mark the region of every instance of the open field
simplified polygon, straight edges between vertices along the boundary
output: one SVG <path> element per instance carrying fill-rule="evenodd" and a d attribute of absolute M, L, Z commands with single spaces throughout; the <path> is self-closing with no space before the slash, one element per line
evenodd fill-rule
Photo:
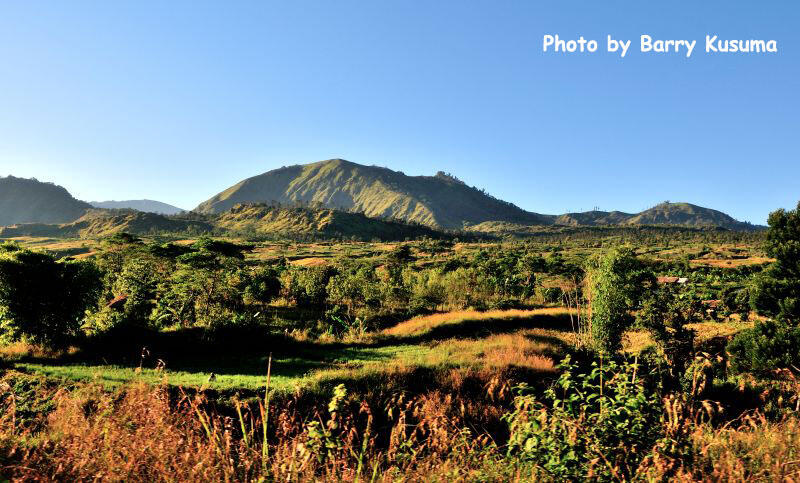
<path fill-rule="evenodd" d="M 235 356 L 210 353 L 191 357 L 175 358 L 169 353 L 150 354 L 139 367 L 99 364 L 93 361 L 67 362 L 32 356 L 17 348 L 6 352 L 5 357 L 18 370 L 74 381 L 93 382 L 112 388 L 134 381 L 223 390 L 262 388 L 265 383 L 268 353 L 273 353 L 272 370 L 272 385 L 278 392 L 288 392 L 323 385 L 330 381 L 357 379 L 374 372 L 416 369 L 503 369 L 514 367 L 552 375 L 556 364 L 567 352 L 567 347 L 574 345 L 576 334 L 571 331 L 569 313 L 564 309 L 550 309 L 477 312 L 467 311 L 440 314 L 412 319 L 355 343 L 319 342 L 312 343 L 287 340 L 264 347 L 263 351 Z M 163 367 L 153 368 L 159 359 L 166 361 Z M 215 380 L 209 381 L 210 373 L 215 373 Z"/>
<path fill-rule="evenodd" d="M 743 298 L 754 279 L 769 263 L 757 234 L 626 231 L 537 237 L 468 243 L 425 239 L 400 243 L 272 241 L 184 236 L 75 240 L 21 237 L 14 242 L 37 253 L 52 254 L 55 266 L 95 267 L 103 290 L 89 304 L 69 346 L 50 349 L 23 339 L 0 347 L 0 400 L 8 417 L 0 417 L 0 444 L 10 462 L 3 471 L 20 479 L 136 479 L 157 470 L 153 479 L 246 480 L 407 481 L 557 481 L 562 471 L 576 479 L 600 471 L 603 479 L 695 479 L 720 464 L 719 476 L 752 479 L 758 470 L 774 475 L 796 472 L 795 465 L 735 465 L 739 447 L 784 459 L 794 457 L 797 425 L 788 410 L 800 402 L 800 390 L 790 378 L 734 372 L 727 352 L 733 338 L 765 321 Z M 630 316 L 616 356 L 600 352 L 589 319 L 598 260 L 617 254 L 649 275 L 640 284 L 643 300 L 667 302 L 669 312 L 656 313 L 656 321 L 671 321 L 659 332 L 644 302 L 626 309 Z M 542 456 L 574 443 L 580 466 L 568 467 L 569 457 L 549 460 L 514 442 L 529 435 L 544 445 Z M 618 405 L 630 421 L 646 418 L 643 434 L 606 425 L 603 408 Z M 601 432 L 572 443 L 568 436 L 547 439 L 565 429 L 563 425 Z M 580 409 L 575 415 L 560 413 L 562 392 Z M 661 447 L 663 438 L 675 438 L 687 457 Z M 768 418 L 749 429 L 739 422 L 751 415 Z M 4 245 L 10 257 L 30 253 L 14 245 Z M 618 458 L 601 468 L 594 463 L 608 453 Z M 686 282 L 657 282 L 656 277 Z M 612 249 L 622 243 L 631 251 Z"/>

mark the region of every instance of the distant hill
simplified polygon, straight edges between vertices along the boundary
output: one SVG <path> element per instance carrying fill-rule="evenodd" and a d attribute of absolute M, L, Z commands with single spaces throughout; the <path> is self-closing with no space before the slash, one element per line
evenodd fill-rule
<path fill-rule="evenodd" d="M 110 201 L 97 202 L 96 200 L 89 203 L 95 208 L 114 209 L 131 209 L 143 212 L 147 212 L 166 215 L 171 215 L 178 214 L 187 211 L 169 204 L 153 200 L 144 199 L 140 200 Z"/>
<path fill-rule="evenodd" d="M 697 227 L 719 227 L 734 230 L 752 230 L 760 228 L 748 223 L 741 222 L 722 212 L 712 209 L 702 207 L 688 203 L 676 203 L 664 202 L 640 213 L 622 222 L 628 225 L 675 225 Z"/>
<path fill-rule="evenodd" d="M 239 203 L 291 203 L 301 202 L 348 211 L 360 212 L 370 217 L 398 219 L 443 229 L 460 229 L 465 226 L 493 220 L 527 224 L 550 224 L 550 218 L 524 210 L 512 204 L 492 197 L 477 188 L 471 187 L 454 177 L 441 172 L 433 176 L 408 176 L 400 172 L 376 166 L 366 166 L 339 159 L 335 159 L 309 164 L 280 168 L 242 181 L 200 204 L 194 211 L 210 214 L 224 212 Z"/>
<path fill-rule="evenodd" d="M 65 223 L 73 221 L 81 217 L 92 205 L 76 199 L 63 187 L 50 183 L 41 182 L 35 179 L 27 179 L 10 176 L 0 179 L 0 226 L 22 223 Z"/>
<path fill-rule="evenodd" d="M 610 212 L 600 211 L 589 211 L 591 212 L 569 213 L 555 217 L 554 223 L 558 225 L 571 226 L 592 226 L 615 225 L 624 223 L 636 215 L 615 211 Z"/>
<path fill-rule="evenodd" d="M 183 219 L 156 214 L 129 210 L 108 210 L 96 209 L 88 211 L 83 217 L 73 222 L 64 224 L 49 224 L 37 223 L 8 226 L 0 228 L 0 237 L 38 236 L 78 238 L 100 238 L 123 232 L 140 235 L 171 233 L 210 233 L 214 228 L 212 224 L 199 220 Z"/>
<path fill-rule="evenodd" d="M 316 235 L 335 238 L 355 238 L 363 240 L 379 239 L 386 241 L 425 237 L 438 238 L 444 234 L 425 226 L 372 218 L 360 213 L 351 213 L 333 209 L 300 207 L 280 207 L 261 204 L 238 204 L 227 211 L 213 217 L 215 226 L 236 233 L 248 233 L 266 235 Z"/>
<path fill-rule="evenodd" d="M 88 211 L 84 216 L 74 222 L 63 224 L 32 223 L 0 227 L 0 237 L 37 236 L 68 238 L 100 238 L 123 232 L 139 235 L 160 234 L 176 234 L 229 233 L 235 235 L 304 236 L 392 241 L 425 237 L 440 238 L 446 235 L 427 226 L 370 218 L 362 214 L 335 210 L 303 207 L 280 207 L 252 204 L 238 204 L 228 211 L 217 215 L 200 215 L 196 214 L 169 216 L 131 210 L 116 210 L 96 209 Z"/>
<path fill-rule="evenodd" d="M 596 211 L 558 215 L 545 215 L 526 211 L 512 204 L 495 198 L 476 188 L 468 186 L 454 176 L 440 172 L 433 176 L 407 176 L 401 172 L 374 166 L 366 166 L 339 159 L 334 159 L 310 164 L 285 167 L 243 180 L 199 205 L 194 211 L 209 214 L 224 212 L 239 203 L 293 204 L 300 202 L 310 205 L 363 213 L 369 217 L 400 219 L 425 225 L 439 229 L 476 231 L 476 226 L 491 227 L 491 232 L 500 231 L 503 226 L 605 226 L 628 225 L 671 225 L 693 227 L 719 227 L 735 230 L 752 230 L 760 227 L 740 222 L 721 212 L 687 203 L 663 203 L 641 213 L 634 214 L 617 211 Z"/>

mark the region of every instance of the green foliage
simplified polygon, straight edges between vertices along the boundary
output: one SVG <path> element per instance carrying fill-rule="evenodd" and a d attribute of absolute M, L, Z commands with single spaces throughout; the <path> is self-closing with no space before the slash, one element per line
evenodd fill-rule
<path fill-rule="evenodd" d="M 282 287 L 278 270 L 273 267 L 266 266 L 259 267 L 250 273 L 245 285 L 244 295 L 249 302 L 265 305 L 280 295 Z"/>
<path fill-rule="evenodd" d="M 95 304 L 102 287 L 100 273 L 92 261 L 56 261 L 51 255 L 27 250 L 12 250 L 0 255 L 0 317 L 4 334 L 12 339 L 28 338 L 35 343 L 54 348 L 64 348 L 78 335 L 85 312 Z"/>
<path fill-rule="evenodd" d="M 591 292 L 591 313 L 592 335 L 596 345 L 602 350 L 612 353 L 620 349 L 624 331 L 633 324 L 634 318 L 630 311 L 638 307 L 646 288 L 654 285 L 654 275 L 635 255 L 630 248 L 618 248 L 609 252 L 596 261 L 591 268 L 590 288 Z"/>
<path fill-rule="evenodd" d="M 367 307 L 377 307 L 380 303 L 379 283 L 373 266 L 366 264 L 349 264 L 340 268 L 338 273 L 330 278 L 326 287 L 329 303 L 342 305 L 346 307 L 348 316 L 354 315 L 357 310 Z"/>
<path fill-rule="evenodd" d="M 667 286 L 654 290 L 646 297 L 637 317 L 637 323 L 642 327 L 648 330 L 665 360 L 669 369 L 669 376 L 673 383 L 677 384 L 683 376 L 687 367 L 694 355 L 694 331 L 687 329 L 686 324 L 698 321 L 699 304 L 695 301 L 688 297 L 680 297 L 674 288 Z"/>
<path fill-rule="evenodd" d="M 556 480 L 580 481 L 591 477 L 603 481 L 626 481 L 634 475 L 639 464 L 663 434 L 660 418 L 662 410 L 658 394 L 646 385 L 646 374 L 637 373 L 640 369 L 637 364 L 610 362 L 593 363 L 590 372 L 580 372 L 568 357 L 561 364 L 562 374 L 554 385 L 545 392 L 543 402 L 524 392 L 515 398 L 513 411 L 504 416 L 510 431 L 508 450 L 509 456 L 532 462 Z"/>
<path fill-rule="evenodd" d="M 561 301 L 563 294 L 563 290 L 559 287 L 544 287 L 541 291 L 541 295 L 543 300 L 547 303 L 557 303 Z"/>
<path fill-rule="evenodd" d="M 284 272 L 282 283 L 287 292 L 287 298 L 299 305 L 313 307 L 323 307 L 327 298 L 327 289 L 329 281 L 335 274 L 335 270 L 327 266 L 320 267 L 300 268 L 291 269 Z"/>
<path fill-rule="evenodd" d="M 771 213 L 768 219 L 769 229 L 767 236 L 766 248 L 768 254 L 776 259 L 775 263 L 767 270 L 755 278 L 751 293 L 751 302 L 754 309 L 765 315 L 795 322 L 800 321 L 800 202 L 795 210 L 788 211 L 781 209 Z"/>
<path fill-rule="evenodd" d="M 306 441 L 297 449 L 306 458 L 315 457 L 320 464 L 335 457 L 337 452 L 341 451 L 344 446 L 343 435 L 343 430 L 340 423 L 340 414 L 347 395 L 347 390 L 343 383 L 334 388 L 334 393 L 328 405 L 329 419 L 324 423 L 317 421 L 312 421 L 306 424 Z"/>
<path fill-rule="evenodd" d="M 767 374 L 777 369 L 797 369 L 800 365 L 800 328 L 781 321 L 767 321 L 756 324 L 753 328 L 744 330 L 737 334 L 727 346 L 730 361 L 731 369 L 737 372 L 753 372 L 761 374 Z"/>

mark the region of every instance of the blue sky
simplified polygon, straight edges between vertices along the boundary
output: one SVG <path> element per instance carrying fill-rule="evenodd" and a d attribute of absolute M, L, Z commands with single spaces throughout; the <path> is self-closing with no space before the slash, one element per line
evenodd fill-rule
<path fill-rule="evenodd" d="M 243 178 L 286 165 L 338 157 L 365 164 L 375 164 L 417 175 L 445 171 L 533 212 L 552 213 L 600 208 L 637 212 L 664 200 L 687 201 L 725 211 L 740 219 L 762 224 L 771 209 L 794 206 L 800 197 L 800 163 L 798 157 L 798 75 L 800 71 L 800 4 L 792 1 L 489 1 L 336 1 L 230 1 L 0 2 L 0 173 L 56 182 L 85 200 L 151 198 L 190 208 Z M 778 54 L 706 54 L 702 46 L 706 33 L 732 39 L 777 39 Z M 637 49 L 641 33 L 662 39 L 697 39 L 699 44 L 691 58 L 676 54 L 642 54 Z M 557 54 L 541 52 L 544 34 L 598 39 L 601 48 L 594 54 Z M 634 40 L 625 60 L 604 51 L 608 35 Z"/>

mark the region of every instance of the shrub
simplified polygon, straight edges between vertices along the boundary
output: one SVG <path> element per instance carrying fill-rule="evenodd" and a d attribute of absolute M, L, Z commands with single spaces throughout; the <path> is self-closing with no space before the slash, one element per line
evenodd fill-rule
<path fill-rule="evenodd" d="M 784 322 L 772 321 L 767 321 L 757 324 L 752 328 L 741 331 L 727 346 L 731 367 L 735 372 L 754 372 L 766 374 L 777 369 L 800 367 L 800 327 L 794 326 Z"/>
<path fill-rule="evenodd" d="M 631 310 L 637 307 L 648 285 L 653 286 L 654 276 L 636 257 L 633 251 L 627 248 L 619 248 L 608 253 L 597 261 L 590 274 L 592 336 L 599 349 L 613 353 L 620 349 L 624 331 L 633 324 L 634 318 L 631 314 Z"/>
<path fill-rule="evenodd" d="M 51 255 L 27 250 L 6 250 L 0 257 L 0 320 L 4 332 L 12 339 L 27 337 L 34 343 L 53 348 L 64 348 L 78 335 L 85 312 L 97 302 L 102 287 L 100 274 L 94 263 L 87 261 L 72 261 L 58 262 Z"/>
<path fill-rule="evenodd" d="M 627 480 L 634 474 L 639 464 L 663 434 L 660 418 L 662 411 L 658 395 L 647 386 L 642 374 L 637 374 L 638 365 L 611 361 L 603 365 L 594 363 L 590 372 L 579 372 L 567 357 L 560 365 L 564 372 L 554 385 L 544 393 L 545 404 L 539 401 L 533 396 L 524 394 L 515 397 L 513 412 L 504 416 L 510 429 L 509 456 L 532 462 L 556 480 L 581 480 L 592 477 L 602 481 Z"/>
<path fill-rule="evenodd" d="M 556 303 L 560 302 L 563 296 L 563 290 L 559 287 L 543 287 L 541 291 L 542 299 L 547 303 Z"/>
<path fill-rule="evenodd" d="M 768 254 L 777 260 L 768 269 L 755 278 L 752 290 L 751 303 L 754 309 L 765 315 L 785 320 L 791 320 L 797 322 L 800 318 L 800 202 L 795 210 L 788 211 L 781 209 L 770 214 L 768 221 L 770 228 L 767 235 L 766 249 Z"/>

